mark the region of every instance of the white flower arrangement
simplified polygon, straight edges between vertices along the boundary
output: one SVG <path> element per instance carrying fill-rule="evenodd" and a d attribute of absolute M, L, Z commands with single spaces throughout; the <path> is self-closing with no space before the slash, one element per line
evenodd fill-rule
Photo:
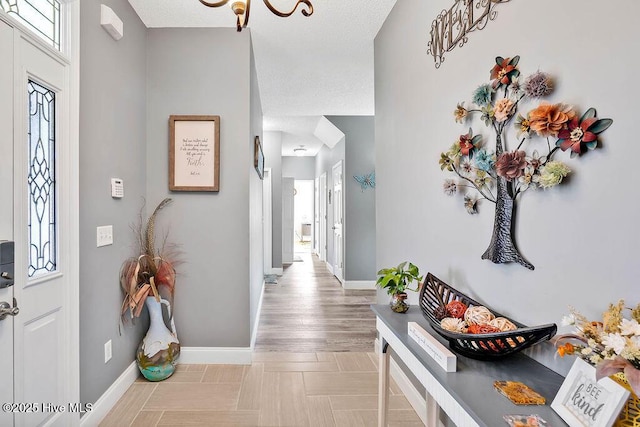
<path fill-rule="evenodd" d="M 633 309 L 625 307 L 624 301 L 620 300 L 617 304 L 610 304 L 608 310 L 604 312 L 601 321 L 591 321 L 574 309 L 570 307 L 570 314 L 562 319 L 562 325 L 575 327 L 574 333 L 561 335 L 555 339 L 558 354 L 562 357 L 575 354 L 596 367 L 596 377 L 599 379 L 622 371 L 636 395 L 640 395 L 640 304 Z M 630 312 L 630 318 L 626 318 L 622 315 L 626 312 Z"/>

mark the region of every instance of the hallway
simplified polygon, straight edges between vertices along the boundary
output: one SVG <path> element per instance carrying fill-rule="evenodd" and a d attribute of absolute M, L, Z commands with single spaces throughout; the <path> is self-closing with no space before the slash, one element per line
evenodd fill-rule
<path fill-rule="evenodd" d="M 151 383 L 141 377 L 133 384 L 100 425 L 105 427 L 136 426 L 312 426 L 374 426 L 377 422 L 377 356 L 372 352 L 375 338 L 375 317 L 368 306 L 375 301 L 375 291 L 345 291 L 321 261 L 310 254 L 301 254 L 303 261 L 292 263 L 275 285 L 266 285 L 258 334 L 252 365 L 180 365 L 172 377 L 160 383 Z M 392 380 L 390 406 L 390 426 L 410 427 L 423 425 L 397 385 Z"/>
<path fill-rule="evenodd" d="M 303 261 L 295 262 L 285 268 L 283 276 L 278 278 L 278 283 L 265 285 L 261 315 L 255 347 L 255 352 L 270 351 L 293 352 L 371 352 L 376 335 L 375 317 L 369 306 L 376 301 L 375 291 L 344 290 L 339 282 L 327 269 L 324 263 L 316 256 L 309 253 L 296 253 Z"/>

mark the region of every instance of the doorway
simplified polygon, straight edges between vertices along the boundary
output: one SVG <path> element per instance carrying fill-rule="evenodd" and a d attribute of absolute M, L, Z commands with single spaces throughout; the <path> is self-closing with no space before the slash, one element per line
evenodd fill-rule
<path fill-rule="evenodd" d="M 294 260 L 294 243 L 295 239 L 294 226 L 294 198 L 295 182 L 294 178 L 284 177 L 282 179 L 282 264 L 291 264 Z"/>
<path fill-rule="evenodd" d="M 325 171 L 319 178 L 319 205 L 318 210 L 319 214 L 318 241 L 318 249 L 319 259 L 326 262 L 327 258 L 327 175 Z"/>
<path fill-rule="evenodd" d="M 295 180 L 294 185 L 294 233 L 295 237 L 294 246 L 294 261 L 299 260 L 303 254 L 311 253 L 314 239 L 314 180 Z"/>
<path fill-rule="evenodd" d="M 332 167 L 333 193 L 333 224 L 332 228 L 333 232 L 333 272 L 337 279 L 343 282 L 343 265 L 344 256 L 343 252 L 344 244 L 343 238 L 344 210 L 343 187 L 343 163 L 340 161 Z"/>
<path fill-rule="evenodd" d="M 272 246 L 272 233 L 273 229 L 272 224 L 272 187 L 271 168 L 265 168 L 263 182 L 263 240 L 264 248 L 263 252 L 264 256 L 264 274 L 268 275 L 272 274 L 273 267 Z"/>

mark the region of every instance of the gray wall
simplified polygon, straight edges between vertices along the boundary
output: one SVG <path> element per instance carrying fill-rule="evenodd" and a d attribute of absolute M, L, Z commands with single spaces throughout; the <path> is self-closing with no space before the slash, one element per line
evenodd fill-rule
<path fill-rule="evenodd" d="M 282 239 L 279 237 L 282 236 L 282 137 L 282 132 L 265 131 L 263 139 L 265 160 L 265 168 L 271 168 L 272 196 L 272 268 L 282 268 Z"/>
<path fill-rule="evenodd" d="M 169 240 L 181 245 L 183 264 L 179 266 L 176 289 L 175 319 L 182 346 L 209 347 L 248 347 L 250 342 L 250 265 L 253 260 L 250 253 L 250 183 L 255 177 L 253 166 L 253 141 L 251 115 L 251 56 L 249 31 L 238 34 L 234 29 L 148 29 L 147 162 L 147 196 L 150 206 L 167 197 L 173 197 L 174 203 L 162 216 L 158 224 L 159 232 L 169 232 Z M 168 145 L 168 117 L 172 115 L 220 115 L 220 193 L 205 193 L 169 192 L 167 183 Z"/>
<path fill-rule="evenodd" d="M 308 156 L 299 157 L 291 156 L 282 157 L 282 177 L 292 177 L 298 180 L 315 180 L 315 158 Z"/>
<path fill-rule="evenodd" d="M 633 305 L 638 301 L 637 280 L 640 270 L 637 255 L 640 250 L 640 235 L 637 219 L 640 214 L 637 185 L 638 170 L 629 162 L 637 120 L 636 102 L 640 95 L 640 86 L 627 84 L 634 80 L 639 58 L 629 55 L 629 43 L 621 42 L 634 39 L 640 3 L 632 0 L 618 0 L 615 6 L 625 14 L 612 14 L 610 6 L 596 0 L 538 1 L 534 9 L 526 2 L 512 2 L 499 5 L 497 18 L 480 31 L 469 34 L 469 43 L 446 54 L 446 60 L 438 70 L 427 52 L 428 23 L 452 3 L 448 0 L 430 1 L 408 0 L 398 2 L 375 40 L 376 116 L 376 175 L 377 267 L 389 266 L 408 259 L 452 285 L 498 311 L 529 325 L 560 321 L 570 304 L 596 320 L 609 303 L 623 298 Z M 487 81 L 496 56 L 521 55 L 519 66 L 525 76 L 539 69 L 555 75 L 557 86 L 551 102 L 568 102 L 583 112 L 590 106 L 596 107 L 600 116 L 614 118 L 614 125 L 602 134 L 599 149 L 571 161 L 567 153 L 557 156 L 573 170 L 569 182 L 551 190 L 525 193 L 519 202 L 515 237 L 523 255 L 537 267 L 534 272 L 517 265 L 496 265 L 480 258 L 490 241 L 494 216 L 492 204 L 481 204 L 479 216 L 468 216 L 460 202 L 443 195 L 442 182 L 448 176 L 439 169 L 438 158 L 467 127 L 454 123 L 452 112 L 458 102 L 470 100 L 473 89 Z M 547 360 L 558 371 L 566 371 L 570 358 L 561 367 L 550 345 L 536 346 L 536 357 Z M 618 68 L 613 80 L 610 69 L 598 62 L 596 52 L 606 52 L 606 58 L 625 58 L 625 65 Z M 474 129 L 495 144 L 495 136 L 478 120 L 471 123 Z M 569 37 L 559 44 L 556 33 L 548 28 L 561 28 Z M 597 25 L 602 31 L 584 31 L 585 25 Z M 406 203 L 398 203 L 398 194 L 409 196 Z M 379 293 L 381 303 L 389 298 Z M 538 104 L 530 103 L 525 111 Z"/>
<path fill-rule="evenodd" d="M 360 185 L 352 176 L 356 175 L 367 175 L 375 170 L 374 116 L 326 116 L 330 121 L 345 134 L 345 168 L 344 179 L 345 205 L 345 224 L 344 229 L 345 251 L 345 261 L 344 278 L 348 281 L 365 281 L 376 280 L 375 256 L 376 252 L 375 191 L 369 187 L 363 192 Z"/>
<path fill-rule="evenodd" d="M 254 163 L 252 161 L 248 171 L 250 179 L 250 259 L 249 263 L 250 273 L 250 317 L 251 337 L 255 333 L 256 321 L 263 284 L 264 272 L 263 211 L 263 184 L 254 167 Z M 263 115 L 254 57 L 252 45 L 250 48 L 250 134 L 246 145 L 253 160 L 254 140 L 257 135 L 262 140 Z"/>
<path fill-rule="evenodd" d="M 135 327 L 124 327 L 119 334 L 119 309 L 123 300 L 118 281 L 121 263 L 128 257 L 134 255 L 134 237 L 130 227 L 138 218 L 146 188 L 146 29 L 126 0 L 105 0 L 101 2 L 82 1 L 80 26 L 80 180 L 79 184 L 80 200 L 80 396 L 81 402 L 95 402 L 133 361 L 136 348 L 146 330 L 145 319 L 138 320 Z M 116 43 L 100 26 L 100 2 L 110 6 L 125 24 L 125 37 Z M 114 242 L 112 246 L 96 248 L 96 226 L 113 224 Z M 110 181 L 112 177 L 123 178 L 126 196 L 122 199 L 112 199 L 110 195 Z M 113 359 L 104 365 L 104 343 L 112 339 Z"/>

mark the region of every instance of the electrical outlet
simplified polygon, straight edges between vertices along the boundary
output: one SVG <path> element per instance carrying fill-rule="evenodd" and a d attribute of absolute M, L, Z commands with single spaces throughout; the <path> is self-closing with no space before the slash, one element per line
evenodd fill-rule
<path fill-rule="evenodd" d="M 112 357 L 112 341 L 110 340 L 104 344 L 104 359 L 105 365 Z"/>
<path fill-rule="evenodd" d="M 113 244 L 113 228 L 112 224 L 107 226 L 101 226 L 97 227 L 97 247 L 107 246 Z"/>

